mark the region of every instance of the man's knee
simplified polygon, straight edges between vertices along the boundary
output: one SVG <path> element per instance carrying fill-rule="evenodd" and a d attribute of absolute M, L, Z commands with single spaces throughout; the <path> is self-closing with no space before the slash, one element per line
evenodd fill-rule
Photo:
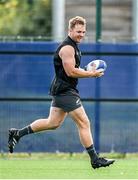
<path fill-rule="evenodd" d="M 81 128 L 85 129 L 89 129 L 90 128 L 90 124 L 89 120 L 83 120 L 80 125 L 81 125 Z"/>
<path fill-rule="evenodd" d="M 53 130 L 59 128 L 60 126 L 60 124 L 54 124 L 51 126 L 51 130 L 52 128 Z"/>
<path fill-rule="evenodd" d="M 48 123 L 47 121 L 48 125 L 48 127 L 53 130 L 59 128 L 61 126 L 61 122 L 56 120 L 48 119 Z"/>

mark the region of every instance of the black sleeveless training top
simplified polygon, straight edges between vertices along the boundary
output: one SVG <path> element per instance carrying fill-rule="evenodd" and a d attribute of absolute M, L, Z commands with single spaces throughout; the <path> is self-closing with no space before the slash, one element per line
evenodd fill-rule
<path fill-rule="evenodd" d="M 63 67 L 61 57 L 60 59 L 59 53 L 60 49 L 64 46 L 69 45 L 73 47 L 75 51 L 75 60 L 76 62 L 75 67 L 79 69 L 81 57 L 81 53 L 77 46 L 76 42 L 75 42 L 68 36 L 59 46 L 56 51 L 54 55 L 54 60 L 55 76 L 54 80 L 52 82 L 50 90 L 50 95 L 54 96 L 59 95 L 72 95 L 70 94 L 78 95 L 78 89 L 77 91 L 76 87 L 78 83 L 78 78 L 74 78 L 67 76 L 67 75 Z"/>

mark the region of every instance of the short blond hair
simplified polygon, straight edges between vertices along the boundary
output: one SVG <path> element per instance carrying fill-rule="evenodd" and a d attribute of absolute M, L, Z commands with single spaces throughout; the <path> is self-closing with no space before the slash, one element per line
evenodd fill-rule
<path fill-rule="evenodd" d="M 86 20 L 84 18 L 80 16 L 75 16 L 77 17 L 74 17 L 69 20 L 69 24 L 68 27 L 69 29 L 73 29 L 74 28 L 76 24 L 86 25 Z"/>

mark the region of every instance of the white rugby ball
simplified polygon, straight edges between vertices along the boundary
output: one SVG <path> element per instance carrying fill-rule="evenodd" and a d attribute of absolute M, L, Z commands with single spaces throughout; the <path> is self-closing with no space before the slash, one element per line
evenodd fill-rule
<path fill-rule="evenodd" d="M 107 65 L 105 61 L 103 60 L 94 60 L 89 63 L 88 64 L 86 67 L 86 70 L 89 71 L 96 70 L 105 71 L 107 67 Z"/>

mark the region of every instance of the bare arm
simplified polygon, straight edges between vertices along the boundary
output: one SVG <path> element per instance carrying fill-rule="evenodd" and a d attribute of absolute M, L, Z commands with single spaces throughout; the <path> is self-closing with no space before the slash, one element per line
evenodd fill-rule
<path fill-rule="evenodd" d="M 96 71 L 98 70 L 90 71 L 86 71 L 80 68 L 75 68 L 75 61 L 74 54 L 75 56 L 74 48 L 71 46 L 67 45 L 67 46 L 62 47 L 59 53 L 60 58 L 61 56 L 63 66 L 66 73 L 69 77 L 79 78 L 92 77 L 101 77 L 101 76 L 105 74 L 102 72 Z"/>

